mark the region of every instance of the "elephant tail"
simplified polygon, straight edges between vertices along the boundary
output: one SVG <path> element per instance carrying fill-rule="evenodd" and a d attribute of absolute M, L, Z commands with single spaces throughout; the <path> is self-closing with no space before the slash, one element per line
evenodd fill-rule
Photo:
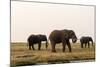
<path fill-rule="evenodd" d="M 92 47 L 93 45 L 93 39 L 92 41 Z"/>
<path fill-rule="evenodd" d="M 48 47 L 48 39 L 46 42 L 46 50 Z"/>
<path fill-rule="evenodd" d="M 46 50 L 48 47 L 49 43 L 49 39 L 47 39 L 46 44 Z"/>

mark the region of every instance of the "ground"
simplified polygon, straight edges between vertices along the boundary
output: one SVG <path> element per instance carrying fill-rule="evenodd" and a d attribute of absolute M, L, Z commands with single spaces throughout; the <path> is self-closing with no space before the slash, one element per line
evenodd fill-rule
<path fill-rule="evenodd" d="M 84 60 L 89 60 L 87 61 L 92 60 L 94 61 L 95 59 L 95 43 L 93 47 L 92 44 L 90 48 L 82 48 L 80 47 L 80 43 L 71 44 L 72 50 L 72 52 L 70 53 L 67 46 L 66 47 L 66 51 L 64 52 L 62 52 L 62 44 L 57 44 L 56 46 L 56 50 L 57 52 L 56 53 L 52 53 L 51 50 L 51 45 L 49 44 L 48 48 L 46 51 L 45 44 L 42 44 L 41 49 L 42 50 L 38 50 L 37 45 L 36 43 L 35 48 L 34 52 L 33 50 L 29 50 L 27 44 L 25 43 L 11 43 L 11 66 L 18 66 L 29 65 L 42 64 L 46 64 L 61 63 L 69 63 L 74 61 L 78 61 L 80 62 Z"/>

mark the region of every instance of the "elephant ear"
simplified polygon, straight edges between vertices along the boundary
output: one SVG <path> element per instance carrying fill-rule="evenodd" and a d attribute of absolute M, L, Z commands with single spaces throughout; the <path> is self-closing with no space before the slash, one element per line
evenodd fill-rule
<path fill-rule="evenodd" d="M 72 38 L 75 34 L 73 30 L 69 30 L 68 33 L 70 38 Z"/>
<path fill-rule="evenodd" d="M 69 39 L 69 36 L 66 32 L 64 35 L 65 39 Z"/>
<path fill-rule="evenodd" d="M 72 35 L 74 35 L 74 31 L 73 30 L 69 30 L 69 34 Z"/>

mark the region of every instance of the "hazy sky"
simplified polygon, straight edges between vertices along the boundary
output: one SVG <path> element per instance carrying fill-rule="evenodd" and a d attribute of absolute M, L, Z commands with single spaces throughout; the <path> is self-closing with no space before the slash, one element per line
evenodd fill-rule
<path fill-rule="evenodd" d="M 40 3 L 28 2 L 22 2 L 12 1 L 11 4 L 11 41 L 14 42 L 26 42 L 29 35 L 34 34 L 44 34 L 48 36 L 49 36 L 50 32 L 56 29 L 70 29 L 75 31 L 77 37 L 80 38 L 82 36 L 90 36 L 94 39 L 95 38 L 95 34 L 94 30 L 95 32 L 94 26 L 95 22 L 94 21 L 94 7 L 92 6 L 85 6 L 71 5 L 55 4 Z"/>

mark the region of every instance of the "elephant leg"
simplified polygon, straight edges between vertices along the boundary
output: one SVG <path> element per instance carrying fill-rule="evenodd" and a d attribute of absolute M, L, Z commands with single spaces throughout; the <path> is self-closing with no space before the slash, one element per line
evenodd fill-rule
<path fill-rule="evenodd" d="M 62 48 L 63 52 L 65 52 L 66 42 L 64 39 L 62 42 L 63 50 Z"/>
<path fill-rule="evenodd" d="M 52 52 L 56 52 L 55 47 L 55 43 L 51 43 L 52 48 Z"/>
<path fill-rule="evenodd" d="M 81 48 L 83 48 L 83 43 L 81 43 Z"/>
<path fill-rule="evenodd" d="M 66 43 L 65 45 L 63 42 L 63 52 L 65 52 Z"/>
<path fill-rule="evenodd" d="M 30 42 L 29 44 L 29 50 L 31 50 L 31 48 L 32 44 Z"/>
<path fill-rule="evenodd" d="M 31 50 L 31 46 L 29 46 L 29 50 Z"/>
<path fill-rule="evenodd" d="M 33 51 L 34 49 L 35 51 L 34 47 L 34 43 L 32 46 Z"/>
<path fill-rule="evenodd" d="M 88 43 L 85 43 L 85 49 L 87 44 Z"/>
<path fill-rule="evenodd" d="M 71 50 L 71 45 L 69 41 L 66 42 L 69 49 L 69 52 L 73 52 Z"/>
<path fill-rule="evenodd" d="M 42 49 L 41 48 L 41 43 L 42 42 L 38 43 L 38 50 Z"/>
<path fill-rule="evenodd" d="M 90 48 L 90 43 L 88 41 L 88 48 Z"/>

